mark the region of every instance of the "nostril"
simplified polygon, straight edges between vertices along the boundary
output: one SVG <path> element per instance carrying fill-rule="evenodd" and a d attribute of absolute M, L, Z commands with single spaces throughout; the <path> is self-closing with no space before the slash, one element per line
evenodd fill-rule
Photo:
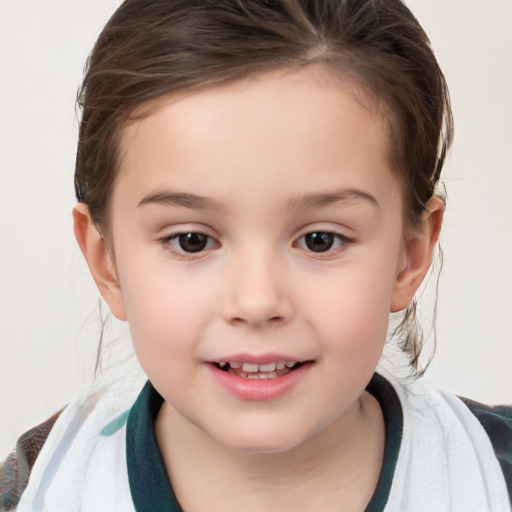
<path fill-rule="evenodd" d="M 293 315 L 293 308 L 287 296 L 283 295 L 270 294 L 270 292 L 264 293 L 265 290 L 260 290 L 256 287 L 252 287 L 249 291 L 240 290 L 240 286 L 224 299 L 222 306 L 221 314 L 224 319 L 232 325 L 249 325 L 254 327 L 271 326 L 277 326 L 285 323 L 290 320 Z"/>

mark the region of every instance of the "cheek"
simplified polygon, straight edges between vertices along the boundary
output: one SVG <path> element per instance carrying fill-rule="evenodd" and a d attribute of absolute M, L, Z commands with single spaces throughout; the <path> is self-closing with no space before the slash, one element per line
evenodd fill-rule
<path fill-rule="evenodd" d="M 129 271 L 126 275 L 127 279 L 121 280 L 126 312 L 134 348 L 143 367 L 166 361 L 178 360 L 180 355 L 185 353 L 192 354 L 199 343 L 202 332 L 212 313 L 212 300 L 206 283 L 193 280 L 176 272 L 172 273 L 163 264 L 160 268 L 155 264 L 149 271 L 147 266 L 130 265 Z"/>
<path fill-rule="evenodd" d="M 339 293 L 334 296 L 331 302 L 317 303 L 318 312 L 322 314 L 321 334 L 319 338 L 323 341 L 323 361 L 332 381 L 337 384 L 337 389 L 344 389 L 352 396 L 351 392 L 355 392 L 354 397 L 361 391 L 360 386 L 365 385 L 375 370 L 381 358 L 387 336 L 389 317 L 389 309 L 384 306 L 381 298 L 363 289 L 353 293 L 348 293 L 339 298 Z"/>
<path fill-rule="evenodd" d="M 356 354 L 373 349 L 377 351 L 381 350 L 386 338 L 394 279 L 394 275 L 389 265 L 385 272 L 378 263 L 367 266 L 363 264 L 360 269 L 340 270 L 339 275 L 307 287 L 311 292 L 304 299 L 302 309 L 309 312 L 309 322 L 322 331 L 324 339 L 329 340 L 334 350 L 342 352 L 346 355 Z"/>

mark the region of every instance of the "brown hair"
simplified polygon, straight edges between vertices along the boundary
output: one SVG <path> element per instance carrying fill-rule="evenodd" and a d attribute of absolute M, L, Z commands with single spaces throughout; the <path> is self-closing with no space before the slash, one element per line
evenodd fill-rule
<path fill-rule="evenodd" d="M 428 37 L 407 7 L 398 0 L 125 0 L 101 32 L 88 61 L 84 81 L 78 99 L 82 112 L 76 163 L 75 184 L 77 200 L 88 205 L 92 219 L 103 233 L 108 234 L 109 203 L 119 166 L 119 144 L 122 131 L 137 107 L 162 96 L 216 85 L 276 70 L 297 70 L 314 63 L 322 66 L 359 87 L 365 96 L 384 108 L 390 129 L 390 156 L 404 190 L 404 213 L 406 221 L 413 225 L 434 193 L 452 136 L 452 118 L 446 83 L 429 43 Z M 406 312 L 399 330 L 404 333 L 403 346 L 415 367 L 421 347 L 421 337 L 417 334 L 414 302 Z"/>

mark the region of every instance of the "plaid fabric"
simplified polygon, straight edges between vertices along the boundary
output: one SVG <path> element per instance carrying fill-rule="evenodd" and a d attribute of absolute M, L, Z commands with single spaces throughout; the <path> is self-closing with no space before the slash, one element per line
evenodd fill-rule
<path fill-rule="evenodd" d="M 62 411 L 60 411 L 46 421 L 25 433 L 19 438 L 16 448 L 12 451 L 4 462 L 0 464 L 0 512 L 10 511 L 15 509 L 28 483 L 31 471 L 38 456 L 52 428 Z"/>
<path fill-rule="evenodd" d="M 500 463 L 505 479 L 507 485 L 511 506 L 512 504 L 512 406 L 488 406 L 471 400 L 466 398 L 462 398 L 463 401 L 480 422 L 487 433 L 490 439 L 497 458 Z"/>

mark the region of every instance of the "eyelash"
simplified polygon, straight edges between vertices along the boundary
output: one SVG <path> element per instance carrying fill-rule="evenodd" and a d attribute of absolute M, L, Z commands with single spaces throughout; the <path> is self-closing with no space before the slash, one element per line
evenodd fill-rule
<path fill-rule="evenodd" d="M 328 231 L 317 230 L 306 233 L 298 238 L 293 245 L 320 258 L 328 258 L 346 249 L 354 240 L 339 233 Z M 166 247 L 179 257 L 186 259 L 203 257 L 205 252 L 214 247 L 220 245 L 211 237 L 203 233 L 194 231 L 184 232 L 174 233 L 160 240 Z M 318 236 L 319 242 L 328 245 L 324 250 L 315 251 L 311 246 L 311 242 L 315 242 Z M 185 236 L 189 238 L 188 243 L 193 242 L 199 243 L 197 250 L 186 250 L 183 245 L 187 243 Z"/>
<path fill-rule="evenodd" d="M 161 239 L 160 242 L 175 255 L 184 259 L 199 258 L 204 256 L 205 251 L 211 249 L 216 245 L 220 245 L 211 237 L 203 233 L 194 231 L 187 232 L 182 232 L 174 233 Z M 186 242 L 181 237 L 190 237 L 192 236 L 204 238 L 204 246 L 195 251 L 188 251 L 184 249 L 182 243 Z"/>
<path fill-rule="evenodd" d="M 341 251 L 345 250 L 354 240 L 342 234 L 330 231 L 317 230 L 306 233 L 297 239 L 294 245 L 309 252 L 320 258 L 328 258 L 337 254 Z M 329 245 L 326 250 L 316 251 L 309 246 L 308 247 L 307 237 L 311 237 L 310 240 L 316 238 L 318 235 L 321 242 L 325 242 L 327 237 L 327 242 Z"/>

